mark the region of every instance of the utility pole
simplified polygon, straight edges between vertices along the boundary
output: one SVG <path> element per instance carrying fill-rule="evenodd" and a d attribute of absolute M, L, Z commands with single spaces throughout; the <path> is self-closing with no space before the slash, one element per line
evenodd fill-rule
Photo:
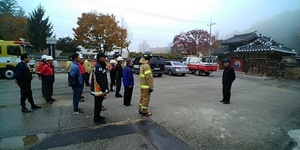
<path fill-rule="evenodd" d="M 209 35 L 210 33 L 209 38 L 209 49 L 208 47 L 209 54 L 210 56 L 211 50 L 210 52 L 211 39 L 211 29 L 212 25 L 215 25 L 217 23 L 212 23 L 212 19 L 210 20 L 210 24 L 206 25 L 210 27 L 210 30 Z"/>

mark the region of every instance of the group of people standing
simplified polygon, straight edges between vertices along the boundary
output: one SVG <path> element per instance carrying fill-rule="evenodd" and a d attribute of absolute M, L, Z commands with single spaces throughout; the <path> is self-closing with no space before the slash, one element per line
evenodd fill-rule
<path fill-rule="evenodd" d="M 117 60 L 116 67 L 114 60 L 110 60 L 110 80 L 111 78 L 110 91 L 107 77 L 106 55 L 102 53 L 98 53 L 96 56 L 96 65 L 92 66 L 90 56 L 87 56 L 85 61 L 83 64 L 79 54 L 75 53 L 69 57 L 73 61 L 69 61 L 67 65 L 68 73 L 68 85 L 72 87 L 73 91 L 73 108 L 74 114 L 83 114 L 83 109 L 78 107 L 82 95 L 84 84 L 91 87 L 91 93 L 94 97 L 94 117 L 93 119 L 95 123 L 105 123 L 105 117 L 100 115 L 101 111 L 107 109 L 101 104 L 109 92 L 114 92 L 113 87 L 116 83 L 115 97 L 123 97 L 120 93 L 122 79 L 123 79 L 124 89 L 124 106 L 130 106 L 131 104 L 132 95 L 134 84 L 134 78 L 132 70 L 133 63 L 130 59 L 126 61 L 126 66 L 123 70 L 122 65 L 123 61 L 122 57 L 118 57 Z M 24 113 L 30 113 L 31 111 L 26 106 L 25 102 L 27 98 L 31 105 L 31 109 L 38 109 L 42 107 L 37 105 L 34 102 L 32 94 L 31 85 L 32 75 L 28 66 L 30 59 L 29 54 L 21 54 L 21 62 L 17 64 L 15 72 L 15 82 L 19 85 L 21 94 L 20 103 L 22 107 L 21 111 Z M 151 93 L 154 91 L 152 70 L 149 64 L 152 56 L 152 52 L 146 51 L 140 61 L 140 87 L 139 114 L 146 116 L 151 116 L 152 114 L 149 109 L 149 105 Z M 42 93 L 47 103 L 51 103 L 56 100 L 52 98 L 54 78 L 54 71 L 53 58 L 50 56 L 43 55 L 37 70 L 39 77 L 42 81 Z M 232 84 L 235 79 L 235 74 L 234 70 L 230 65 L 230 61 L 227 59 L 224 63 L 225 68 L 224 69 L 222 78 L 223 90 L 223 99 L 220 101 L 226 104 L 230 104 L 230 93 Z M 91 84 L 89 81 L 91 74 Z"/>
<path fill-rule="evenodd" d="M 91 77 L 91 93 L 94 97 L 94 117 L 93 119 L 95 123 L 101 123 L 105 122 L 105 117 L 101 116 L 101 111 L 106 109 L 102 104 L 106 96 L 109 92 L 115 92 L 115 96 L 117 98 L 123 97 L 123 104 L 126 106 L 130 106 L 131 102 L 134 84 L 134 78 L 132 70 L 133 64 L 132 60 L 126 60 L 126 67 L 121 67 L 124 61 L 122 57 L 117 57 L 110 61 L 110 65 L 109 69 L 111 82 L 109 86 L 107 75 L 107 67 L 106 60 L 107 56 L 103 53 L 98 53 L 95 58 L 96 58 L 96 64 L 94 65 Z M 140 76 L 141 82 L 141 97 L 139 107 L 139 113 L 145 116 L 150 116 L 152 112 L 148 111 L 148 107 L 150 99 L 150 94 L 153 90 L 153 77 L 151 69 L 149 62 L 151 58 L 152 54 L 150 53 L 146 53 L 141 61 L 141 72 Z M 72 62 L 70 66 L 68 81 L 69 79 L 69 86 L 71 86 L 73 90 L 73 108 L 74 114 L 84 114 L 83 110 L 78 107 L 80 98 L 82 91 L 84 83 L 84 78 L 87 79 L 80 71 L 80 61 L 82 61 L 78 53 L 71 56 Z M 124 92 L 124 96 L 121 95 L 120 92 L 122 82 L 123 80 Z M 112 87 L 116 86 L 116 90 L 114 91 Z"/>
<path fill-rule="evenodd" d="M 41 81 L 42 85 L 42 97 L 45 98 L 45 99 L 48 104 L 51 104 L 56 100 L 52 98 L 53 92 L 53 84 L 55 80 L 55 74 L 54 76 L 55 71 L 54 70 L 54 66 L 53 62 L 54 60 L 52 56 L 42 55 L 41 60 L 38 66 L 37 71 L 38 76 Z"/>

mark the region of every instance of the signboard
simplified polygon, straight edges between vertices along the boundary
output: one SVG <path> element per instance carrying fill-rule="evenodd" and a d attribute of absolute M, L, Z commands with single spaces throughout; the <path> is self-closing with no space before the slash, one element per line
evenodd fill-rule
<path fill-rule="evenodd" d="M 47 39 L 46 37 L 46 44 L 57 44 L 57 43 L 55 38 L 48 37 Z"/>

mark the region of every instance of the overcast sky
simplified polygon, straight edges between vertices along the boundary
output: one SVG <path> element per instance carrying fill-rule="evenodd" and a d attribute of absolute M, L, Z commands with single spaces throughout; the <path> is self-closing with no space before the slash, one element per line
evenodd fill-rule
<path fill-rule="evenodd" d="M 165 47 L 172 42 L 174 36 L 182 32 L 186 32 L 195 29 L 203 29 L 209 32 L 210 28 L 208 25 L 212 18 L 212 23 L 217 23 L 211 26 L 211 31 L 212 35 L 218 32 L 222 38 L 231 35 L 235 31 L 241 32 L 250 27 L 254 23 L 268 19 L 282 12 L 289 11 L 293 11 L 300 8 L 300 0 L 186 0 L 182 1 L 176 0 L 153 0 L 149 1 L 143 0 L 17 0 L 18 4 L 25 10 L 26 15 L 36 9 L 40 3 L 46 11 L 46 15 L 54 26 L 54 34 L 59 38 L 68 36 L 73 37 L 74 32 L 71 29 L 77 27 L 76 22 L 83 12 L 90 12 L 95 10 L 100 13 L 107 13 L 116 15 L 118 21 L 124 20 L 129 30 L 129 35 L 133 42 L 129 49 L 136 51 L 139 44 L 146 40 L 151 47 Z"/>

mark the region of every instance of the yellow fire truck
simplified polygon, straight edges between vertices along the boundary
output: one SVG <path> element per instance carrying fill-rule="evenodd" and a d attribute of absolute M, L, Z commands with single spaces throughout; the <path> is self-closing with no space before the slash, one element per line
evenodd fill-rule
<path fill-rule="evenodd" d="M 1 78 L 10 79 L 11 79 L 14 77 L 14 73 L 16 65 L 21 61 L 20 59 L 20 55 L 24 53 L 27 53 L 32 54 L 33 50 L 33 46 L 28 42 L 20 41 L 8 41 L 0 40 L 0 74 Z M 28 64 L 31 72 L 35 72 L 35 60 L 30 60 L 32 61 Z"/>

